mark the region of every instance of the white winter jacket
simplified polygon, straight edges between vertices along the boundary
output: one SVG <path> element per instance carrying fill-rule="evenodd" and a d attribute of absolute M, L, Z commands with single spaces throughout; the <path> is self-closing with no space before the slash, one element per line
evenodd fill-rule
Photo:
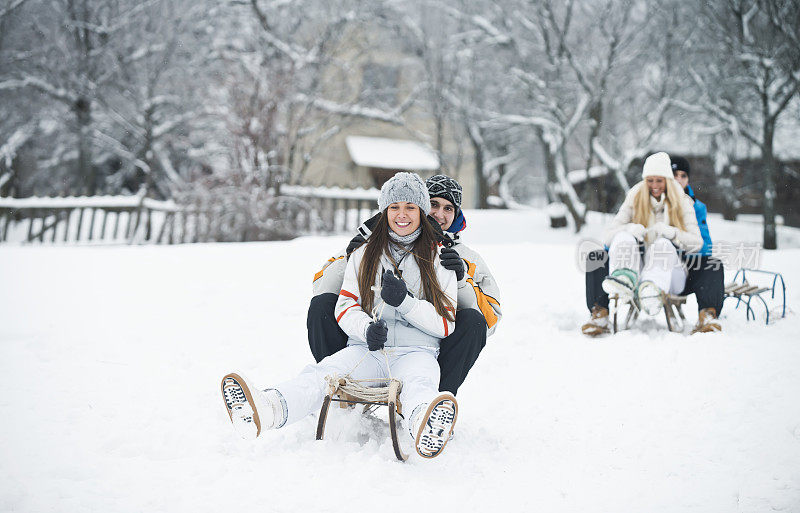
<path fill-rule="evenodd" d="M 377 292 L 375 300 L 379 317 L 387 322 L 388 332 L 386 346 L 425 346 L 438 348 L 440 340 L 452 333 L 455 323 L 439 315 L 431 303 L 422 298 L 422 287 L 419 269 L 414 258 L 410 255 L 399 264 L 403 280 L 413 296 L 407 296 L 401 304 L 396 308 L 384 303 Z M 366 344 L 366 330 L 372 319 L 371 314 L 362 310 L 357 278 L 358 271 L 365 249 L 364 245 L 351 254 L 344 273 L 344 279 L 334 311 L 337 321 L 342 329 L 349 336 L 348 345 Z M 434 262 L 434 267 L 442 289 L 455 305 L 457 300 L 457 280 L 454 272 L 445 269 L 441 264 L 437 253 Z M 376 280 L 379 285 L 384 270 L 393 268 L 387 257 L 383 254 Z"/>
<path fill-rule="evenodd" d="M 458 234 L 447 233 L 454 241 L 454 247 L 458 252 L 465 264 L 466 272 L 463 280 L 458 282 L 457 307 L 458 311 L 469 308 L 479 311 L 485 319 L 487 326 L 487 336 L 492 336 L 502 316 L 502 312 L 499 298 L 500 292 L 498 285 L 487 265 L 478 253 L 461 242 Z M 343 287 L 344 274 L 348 263 L 345 247 L 327 260 L 320 270 L 314 275 L 312 287 L 314 296 L 327 293 L 338 294 Z M 363 224 L 359 229 L 362 235 L 371 233 Z"/>
<path fill-rule="evenodd" d="M 466 272 L 462 281 L 458 282 L 458 310 L 471 308 L 479 311 L 485 319 L 489 336 L 493 334 L 502 315 L 499 299 L 500 292 L 497 283 L 488 267 L 479 254 L 475 251 L 461 242 L 458 234 L 448 234 L 455 242 L 453 247 L 464 262 Z"/>
<path fill-rule="evenodd" d="M 682 230 L 676 226 L 676 234 L 672 241 L 678 248 L 688 253 L 696 252 L 702 247 L 703 242 L 696 218 L 692 199 L 683 192 L 681 200 L 683 223 L 686 229 Z M 634 211 L 634 200 L 641 187 L 647 187 L 643 180 L 632 187 L 604 236 L 604 244 L 608 247 L 617 233 L 626 229 L 632 222 Z M 644 228 L 651 228 L 655 223 L 662 222 L 669 225 L 669 213 L 666 201 L 657 202 L 651 198 L 651 223 Z M 647 244 L 652 243 L 654 237 L 650 234 L 644 239 Z"/>

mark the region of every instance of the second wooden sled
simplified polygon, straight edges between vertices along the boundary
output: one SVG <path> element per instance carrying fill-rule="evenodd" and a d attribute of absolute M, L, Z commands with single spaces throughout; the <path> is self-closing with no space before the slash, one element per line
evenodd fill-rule
<path fill-rule="evenodd" d="M 399 461 L 406 461 L 409 457 L 401 449 L 399 441 L 397 425 L 398 418 L 402 413 L 402 406 L 399 400 L 399 395 L 402 388 L 402 383 L 399 379 L 361 380 L 354 380 L 345 377 L 329 376 L 326 379 L 328 383 L 328 390 L 323 402 L 319 415 L 316 433 L 316 440 L 323 440 L 325 427 L 331 402 L 339 402 L 342 407 L 358 404 L 365 404 L 365 410 L 372 406 L 387 406 L 389 414 L 389 425 L 392 443 L 395 455 Z M 364 387 L 361 383 L 365 381 L 373 381 L 388 382 L 387 386 L 381 387 Z"/>

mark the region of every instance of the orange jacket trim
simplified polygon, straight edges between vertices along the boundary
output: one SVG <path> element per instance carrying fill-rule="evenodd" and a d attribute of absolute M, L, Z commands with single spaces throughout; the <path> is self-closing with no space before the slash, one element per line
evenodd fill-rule
<path fill-rule="evenodd" d="M 338 323 L 343 316 L 349 309 L 357 306 L 359 307 L 361 306 L 357 303 L 353 305 L 352 305 L 344 310 L 340 313 L 336 320 L 337 322 Z"/>
<path fill-rule="evenodd" d="M 358 302 L 358 297 L 352 293 L 343 289 L 340 291 L 340 295 L 350 298 Z"/>
<path fill-rule="evenodd" d="M 339 259 L 344 258 L 344 256 L 339 256 L 341 257 L 331 257 L 326 263 L 321 270 L 316 273 L 315 274 L 313 279 L 312 282 L 314 282 L 323 276 L 325 271 L 329 265 L 330 265 L 334 262 Z"/>
<path fill-rule="evenodd" d="M 470 277 L 474 278 L 476 270 L 476 264 L 468 261 L 465 259 L 463 259 L 466 264 L 467 262 L 467 273 Z"/>
<path fill-rule="evenodd" d="M 499 305 L 499 302 L 494 298 L 488 295 L 486 295 L 474 281 L 474 277 L 476 270 L 476 264 L 465 259 L 464 262 L 467 263 L 467 272 L 470 277 L 466 280 L 473 288 L 476 295 L 478 306 L 486 321 L 488 327 L 491 328 L 498 322 L 498 318 L 490 304 Z"/>

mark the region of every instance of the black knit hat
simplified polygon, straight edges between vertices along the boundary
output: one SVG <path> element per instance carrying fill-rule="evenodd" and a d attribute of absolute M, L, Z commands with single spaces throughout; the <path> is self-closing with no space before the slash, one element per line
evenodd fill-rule
<path fill-rule="evenodd" d="M 456 209 L 456 213 L 460 210 L 462 199 L 462 188 L 457 181 L 444 175 L 434 175 L 426 180 L 426 185 L 431 198 L 438 197 L 444 198 L 452 203 Z"/>
<path fill-rule="evenodd" d="M 678 170 L 683 171 L 688 175 L 690 174 L 690 165 L 687 159 L 679 156 L 671 156 L 671 165 L 673 173 Z"/>

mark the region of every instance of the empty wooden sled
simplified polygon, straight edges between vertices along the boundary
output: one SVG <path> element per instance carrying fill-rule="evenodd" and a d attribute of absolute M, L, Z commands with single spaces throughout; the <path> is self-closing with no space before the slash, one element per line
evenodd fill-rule
<path fill-rule="evenodd" d="M 765 324 L 769 324 L 771 307 L 761 294 L 769 293 L 771 300 L 780 301 L 779 306 L 782 319 L 786 314 L 786 300 L 785 283 L 781 273 L 756 269 L 740 268 L 736 273 L 732 282 L 725 285 L 724 300 L 731 298 L 736 300 L 736 309 L 743 303 L 745 307 L 747 321 L 756 319 L 756 315 L 751 303 L 754 298 L 759 299 L 765 311 Z M 771 280 L 771 286 L 761 286 L 750 283 L 747 278 L 747 273 L 765 275 Z M 782 295 L 775 296 L 780 289 Z M 737 281 L 741 274 L 741 282 Z"/>

